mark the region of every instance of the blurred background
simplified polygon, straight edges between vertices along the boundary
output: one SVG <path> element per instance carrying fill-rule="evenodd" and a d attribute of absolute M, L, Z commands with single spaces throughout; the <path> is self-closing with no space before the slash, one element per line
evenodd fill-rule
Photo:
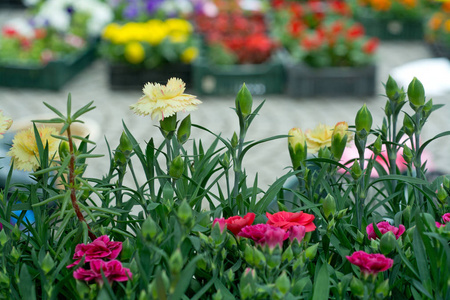
<path fill-rule="evenodd" d="M 337 122 L 346 121 L 352 126 L 357 111 L 366 103 L 374 118 L 374 128 L 381 127 L 386 99 L 383 85 L 390 75 L 405 89 L 414 76 L 424 84 L 427 97 L 435 104 L 447 104 L 450 96 L 450 2 L 426 0 L 350 0 L 346 1 L 216 0 L 0 0 L 0 110 L 15 121 L 9 133 L 0 143 L 0 156 L 8 151 L 14 132 L 31 124 L 30 120 L 54 116 L 42 103 L 45 102 L 64 111 L 69 92 L 75 110 L 93 100 L 97 108 L 86 115 L 84 129 L 97 144 L 94 153 L 108 155 L 108 146 L 116 148 L 124 123 L 142 144 L 151 139 L 162 141 L 161 134 L 150 117 L 135 116 L 128 107 L 141 98 L 143 85 L 148 82 L 166 83 L 170 77 L 182 78 L 186 84 L 186 90 L 204 102 L 191 115 L 192 122 L 205 127 L 229 140 L 238 127 L 238 120 L 233 109 L 235 96 L 244 81 L 254 97 L 254 107 L 266 101 L 249 131 L 248 140 L 255 140 L 277 135 L 285 135 L 293 126 L 304 130 L 315 127 L 320 123 L 334 126 Z M 269 142 L 249 153 L 244 163 L 250 182 L 257 176 L 263 188 L 285 173 L 290 163 L 286 138 Z M 447 137 L 430 142 L 426 156 L 429 172 L 450 173 L 450 143 Z M 450 109 L 447 105 L 434 113 L 422 131 L 423 142 L 450 128 Z M 88 175 L 100 176 L 108 171 L 108 159 L 93 159 L 89 164 Z M 190 138 L 200 139 L 207 145 L 215 138 L 206 132 L 194 129 Z"/>

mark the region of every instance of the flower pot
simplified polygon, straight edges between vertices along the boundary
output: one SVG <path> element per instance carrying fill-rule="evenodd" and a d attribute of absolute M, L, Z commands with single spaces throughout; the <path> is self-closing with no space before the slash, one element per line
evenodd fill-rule
<path fill-rule="evenodd" d="M 293 65 L 287 67 L 288 78 L 287 83 L 287 94 L 292 97 L 300 97 L 323 96 L 335 97 L 346 96 L 374 96 L 375 90 L 376 66 L 372 65 L 360 67 L 339 67 L 313 68 L 303 64 Z"/>
<path fill-rule="evenodd" d="M 380 17 L 372 15 L 368 13 L 361 13 L 356 16 L 356 20 L 362 24 L 366 31 L 366 35 L 380 38 L 382 40 L 422 40 L 424 36 L 423 24 L 423 20 L 419 18 L 404 19 L 400 19 L 387 16 L 388 17 Z"/>
<path fill-rule="evenodd" d="M 212 65 L 205 58 L 200 58 L 193 63 L 193 84 L 197 94 L 202 95 L 236 95 L 244 82 L 252 95 L 275 94 L 283 93 L 285 80 L 285 72 L 282 63 L 274 60 L 261 64 L 225 65 Z"/>
<path fill-rule="evenodd" d="M 171 64 L 156 68 L 150 69 L 123 64 L 109 64 L 109 84 L 112 89 L 140 89 L 148 82 L 157 82 L 162 84 L 166 83 L 169 78 L 176 77 L 182 79 L 186 84 L 189 89 L 191 82 L 191 64 L 176 63 L 178 64 Z"/>
<path fill-rule="evenodd" d="M 0 86 L 12 87 L 15 88 L 31 88 L 53 90 L 58 90 L 71 79 L 94 61 L 96 56 L 96 44 L 94 43 L 87 47 L 84 51 L 50 62 L 46 65 L 42 66 L 33 66 L 6 64 L 0 65 Z"/>

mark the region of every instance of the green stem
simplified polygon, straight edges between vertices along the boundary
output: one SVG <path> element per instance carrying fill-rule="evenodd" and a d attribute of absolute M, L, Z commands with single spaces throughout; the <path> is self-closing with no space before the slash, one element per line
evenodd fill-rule
<path fill-rule="evenodd" d="M 236 200 L 239 190 L 239 183 L 241 179 L 242 171 L 242 157 L 241 157 L 243 149 L 243 146 L 245 138 L 245 132 L 246 131 L 241 128 L 238 146 L 238 152 L 234 162 L 235 166 L 234 167 L 234 176 L 233 199 L 233 207 L 236 202 Z"/>
<path fill-rule="evenodd" d="M 418 152 L 420 148 L 420 134 L 421 130 L 420 117 L 419 110 L 415 115 L 415 127 L 416 125 L 415 132 L 415 151 L 414 164 L 416 172 L 416 178 L 421 179 L 422 179 L 421 166 L 421 157 Z M 423 206 L 423 195 L 420 193 L 418 193 L 418 202 L 421 207 Z M 417 187 L 421 190 L 422 186 L 420 183 Z"/>

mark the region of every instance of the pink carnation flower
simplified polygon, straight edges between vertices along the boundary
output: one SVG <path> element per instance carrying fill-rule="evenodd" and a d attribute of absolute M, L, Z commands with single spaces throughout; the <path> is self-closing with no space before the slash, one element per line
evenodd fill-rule
<path fill-rule="evenodd" d="M 435 222 L 437 227 L 440 228 L 438 227 L 443 227 L 447 224 L 446 223 L 450 222 L 450 213 L 445 213 L 442 217 L 443 223 Z"/>
<path fill-rule="evenodd" d="M 214 220 L 212 226 L 213 227 L 216 225 L 214 224 L 218 224 L 220 228 L 220 232 L 222 233 L 225 229 L 227 224 L 226 225 L 226 220 L 223 218 L 217 218 L 215 219 Z"/>
<path fill-rule="evenodd" d="M 393 259 L 387 258 L 381 254 L 369 254 L 363 251 L 358 251 L 349 256 L 345 257 L 353 264 L 359 267 L 362 273 L 366 275 L 372 274 L 375 275 L 381 272 L 385 271 L 393 266 Z"/>
<path fill-rule="evenodd" d="M 272 249 L 277 245 L 281 245 L 279 246 L 282 247 L 283 241 L 289 237 L 289 233 L 282 229 L 271 225 L 265 224 L 258 224 L 256 225 L 246 226 L 239 232 L 238 236 L 252 239 L 257 244 L 262 246 L 267 245 Z"/>
<path fill-rule="evenodd" d="M 75 252 L 73 258 L 76 261 L 66 268 L 70 268 L 76 265 L 82 260 L 83 256 L 85 256 L 85 262 L 89 262 L 96 259 L 102 259 L 111 260 L 116 258 L 119 254 L 122 249 L 122 242 L 116 242 L 110 241 L 108 236 L 104 235 L 94 240 L 92 243 L 86 244 L 78 244 L 75 249 Z"/>
<path fill-rule="evenodd" d="M 404 225 L 399 225 L 399 227 L 398 228 L 389 224 L 390 223 L 385 221 L 377 224 L 377 226 L 382 235 L 390 231 L 391 232 L 395 235 L 396 239 L 397 239 L 405 232 L 405 228 Z M 378 237 L 376 234 L 372 223 L 366 227 L 366 231 L 369 239 L 377 239 Z"/>
<path fill-rule="evenodd" d="M 94 281 L 99 284 L 103 284 L 102 271 L 105 277 L 111 285 L 113 281 L 122 282 L 132 278 L 132 274 L 130 270 L 122 266 L 121 262 L 117 260 L 113 260 L 106 262 L 100 259 L 95 259 L 90 261 L 90 269 L 88 270 L 81 268 L 74 271 L 73 275 L 75 279 L 79 280 L 90 281 Z"/>
<path fill-rule="evenodd" d="M 306 227 L 301 225 L 297 225 L 289 228 L 287 232 L 289 233 L 289 238 L 292 243 L 296 238 L 298 242 L 301 242 L 303 239 L 305 235 L 306 231 Z"/>

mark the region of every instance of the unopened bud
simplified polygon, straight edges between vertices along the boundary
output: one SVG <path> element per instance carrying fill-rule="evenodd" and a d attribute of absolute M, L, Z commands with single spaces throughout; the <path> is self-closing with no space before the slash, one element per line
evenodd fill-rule
<path fill-rule="evenodd" d="M 373 121 L 372 116 L 366 105 L 365 103 L 358 112 L 355 118 L 355 125 L 357 133 L 362 131 L 364 129 L 367 135 L 370 132 L 372 124 Z"/>
<path fill-rule="evenodd" d="M 363 244 L 365 235 L 359 230 L 357 230 L 357 234 L 356 241 L 361 245 Z"/>
<path fill-rule="evenodd" d="M 289 292 L 291 283 L 285 271 L 283 271 L 281 275 L 276 279 L 275 284 L 276 288 L 284 295 L 288 293 Z"/>
<path fill-rule="evenodd" d="M 14 247 L 13 247 L 10 253 L 10 258 L 12 263 L 15 264 L 16 264 L 19 259 L 21 255 L 21 253 Z"/>
<path fill-rule="evenodd" d="M 17 224 L 13 227 L 13 228 L 11 232 L 11 236 L 14 241 L 19 241 L 19 240 L 21 236 L 22 232 L 19 228 Z"/>
<path fill-rule="evenodd" d="M 443 186 L 447 189 L 449 189 L 450 187 L 450 181 L 447 176 L 443 176 Z"/>
<path fill-rule="evenodd" d="M 389 294 L 389 279 L 386 279 L 376 287 L 376 294 L 382 296 L 379 298 L 385 299 Z"/>
<path fill-rule="evenodd" d="M 413 109 L 415 107 L 417 108 L 425 104 L 425 93 L 424 88 L 421 82 L 415 77 L 414 77 L 410 84 L 409 84 L 407 92 L 409 101 L 413 105 Z"/>
<path fill-rule="evenodd" d="M 236 109 L 241 111 L 244 118 L 251 114 L 253 101 L 252 96 L 250 92 L 246 86 L 244 82 L 236 97 L 235 101 Z"/>
<path fill-rule="evenodd" d="M 433 102 L 431 98 L 430 100 L 426 102 L 423 108 L 423 113 L 425 118 L 426 118 L 431 114 L 433 106 Z"/>
<path fill-rule="evenodd" d="M 313 260 L 315 257 L 317 253 L 319 243 L 317 243 L 307 248 L 305 251 L 306 258 L 310 259 L 308 260 Z"/>
<path fill-rule="evenodd" d="M 399 88 L 396 81 L 389 75 L 389 77 L 386 83 L 385 88 L 387 97 L 392 101 L 396 101 L 400 99 L 399 90 Z"/>
<path fill-rule="evenodd" d="M 153 219 L 149 216 L 148 216 L 146 220 L 142 223 L 142 235 L 148 240 L 150 240 L 154 238 L 158 232 L 158 226 Z"/>
<path fill-rule="evenodd" d="M 346 217 L 346 215 L 348 208 L 344 208 L 346 209 L 343 209 L 338 212 L 337 219 L 342 219 L 345 215 Z"/>
<path fill-rule="evenodd" d="M 404 116 L 403 123 L 403 127 L 404 131 L 407 135 L 411 137 L 414 133 L 415 131 L 415 127 L 414 122 L 410 116 L 406 114 Z"/>
<path fill-rule="evenodd" d="M 238 143 L 239 143 L 238 141 L 238 137 L 236 133 L 237 132 L 234 132 L 231 140 L 231 145 L 233 148 L 237 147 Z"/>
<path fill-rule="evenodd" d="M 352 166 L 351 170 L 351 174 L 352 178 L 356 180 L 361 177 L 362 173 L 362 171 L 359 164 L 358 160 L 355 160 Z"/>
<path fill-rule="evenodd" d="M 375 155 L 380 155 L 382 151 L 382 144 L 381 135 L 378 135 L 376 140 L 375 141 L 373 145 L 373 151 Z"/>
<path fill-rule="evenodd" d="M 180 144 L 182 144 L 186 142 L 189 138 L 191 133 L 191 120 L 190 115 L 189 115 L 185 117 L 180 124 L 177 133 L 177 138 Z"/>
<path fill-rule="evenodd" d="M 230 164 L 230 161 L 227 153 L 224 153 L 222 157 L 219 161 L 220 163 L 223 168 L 228 168 Z"/>
<path fill-rule="evenodd" d="M 213 294 L 212 299 L 215 300 L 223 300 L 223 296 L 220 289 L 219 288 L 215 294 Z"/>
<path fill-rule="evenodd" d="M 133 247 L 133 246 L 128 238 L 122 243 L 122 250 L 120 254 L 121 260 L 121 261 L 125 261 L 130 259 L 132 256 L 134 252 L 135 247 Z"/>
<path fill-rule="evenodd" d="M 387 255 L 393 251 L 391 250 L 394 250 L 396 246 L 396 238 L 392 232 L 389 231 L 382 235 L 382 236 L 380 239 L 380 250 L 382 254 Z"/>
<path fill-rule="evenodd" d="M 333 196 L 329 194 L 328 194 L 325 199 L 324 199 L 322 204 L 324 213 L 324 216 L 327 220 L 330 215 L 332 216 L 335 214 L 336 210 L 336 202 Z"/>
<path fill-rule="evenodd" d="M 132 151 L 133 147 L 131 142 L 125 132 L 122 132 L 118 148 L 127 158 L 129 157 Z"/>
<path fill-rule="evenodd" d="M 282 262 L 285 261 L 286 261 L 290 262 L 294 257 L 293 251 L 291 245 L 289 245 L 287 249 L 286 247 L 286 251 L 285 249 L 282 255 Z"/>
<path fill-rule="evenodd" d="M 171 138 L 176 129 L 177 123 L 177 115 L 175 114 L 169 117 L 166 117 L 161 120 L 160 121 L 160 128 L 162 133 L 165 138 Z"/>
<path fill-rule="evenodd" d="M 173 178 L 177 179 L 181 178 L 182 175 L 184 171 L 184 161 L 180 154 L 178 156 L 174 158 L 170 165 L 169 170 L 169 175 Z"/>
<path fill-rule="evenodd" d="M 178 209 L 178 216 L 182 224 L 187 224 L 190 220 L 192 217 L 192 209 L 191 207 L 186 200 L 183 200 Z"/>
<path fill-rule="evenodd" d="M 391 107 L 391 103 L 388 99 L 386 102 L 384 112 L 385 110 L 385 115 L 388 117 L 390 117 L 392 114 L 393 113 Z"/>
<path fill-rule="evenodd" d="M 348 138 L 348 123 L 346 122 L 340 122 L 336 124 L 332 134 L 331 141 L 331 153 L 333 154 L 333 158 L 338 161 L 340 160 L 347 144 Z"/>
<path fill-rule="evenodd" d="M 362 297 L 364 294 L 364 285 L 362 281 L 355 277 L 354 276 L 352 280 L 350 283 L 350 288 L 352 292 L 352 294 L 357 296 Z"/>
<path fill-rule="evenodd" d="M 413 158 L 413 154 L 411 150 L 408 146 L 404 145 L 403 148 L 403 157 L 405 161 L 409 164 L 412 162 Z"/>
<path fill-rule="evenodd" d="M 55 265 L 55 263 L 51 256 L 47 253 L 43 260 L 41 264 L 41 267 L 44 273 L 44 274 L 48 274 L 53 268 Z"/>
<path fill-rule="evenodd" d="M 59 150 L 58 148 L 59 156 L 61 159 L 61 161 L 66 157 L 70 155 L 70 150 L 69 143 L 66 141 L 61 141 L 59 145 Z"/>
<path fill-rule="evenodd" d="M 291 160 L 294 170 L 298 169 L 302 165 L 303 165 L 306 159 L 307 155 L 307 151 L 306 138 L 303 132 L 298 128 L 292 128 L 289 132 L 288 143 L 288 147 Z"/>
<path fill-rule="evenodd" d="M 9 239 L 4 230 L 0 230 L 0 243 L 1 247 L 5 247 L 4 246 L 8 241 Z"/>
<path fill-rule="evenodd" d="M 321 158 L 330 159 L 331 157 L 331 153 L 328 147 L 323 147 L 319 149 L 318 153 L 318 157 Z"/>
<path fill-rule="evenodd" d="M 176 249 L 170 257 L 169 260 L 169 268 L 171 273 L 174 274 L 179 274 L 183 266 L 183 259 L 182 254 L 179 248 L 177 249 Z"/>

